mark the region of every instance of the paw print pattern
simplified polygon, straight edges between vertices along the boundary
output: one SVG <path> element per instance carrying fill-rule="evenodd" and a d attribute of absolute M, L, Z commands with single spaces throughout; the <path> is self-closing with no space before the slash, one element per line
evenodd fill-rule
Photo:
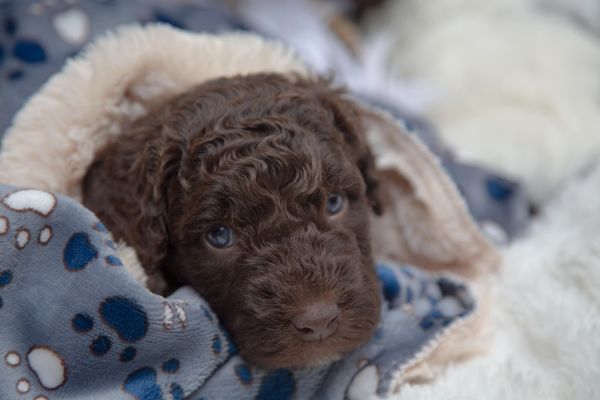
<path fill-rule="evenodd" d="M 263 378 L 257 395 L 255 400 L 261 400 L 278 399 L 285 400 L 293 398 L 296 390 L 296 384 L 294 376 L 290 370 L 286 369 L 277 369 L 268 373 Z"/>
<path fill-rule="evenodd" d="M 212 339 L 212 343 L 211 347 L 215 355 L 219 355 L 221 353 L 222 347 L 222 343 L 220 338 L 219 335 L 215 334 Z"/>
<path fill-rule="evenodd" d="M 242 385 L 246 386 L 250 386 L 252 384 L 253 380 L 253 375 L 250 368 L 245 364 L 238 364 L 234 369 L 237 377 Z"/>
<path fill-rule="evenodd" d="M 79 8 L 71 8 L 55 15 L 53 19 L 53 27 L 61 38 L 66 42 L 73 45 L 82 45 L 88 37 L 90 32 L 90 28 L 91 24 L 88 15 Z"/>
<path fill-rule="evenodd" d="M 10 224 L 8 218 L 5 217 L 0 215 L 0 236 L 5 235 L 8 231 L 10 227 Z"/>
<path fill-rule="evenodd" d="M 5 270 L 1 272 L 0 273 L 0 288 L 1 288 L 9 284 L 12 280 L 13 275 L 11 270 Z"/>
<path fill-rule="evenodd" d="M 2 204 L 9 209 L 16 212 L 32 212 L 46 218 L 55 210 L 57 203 L 57 198 L 51 193 L 33 189 L 23 189 L 10 193 L 3 198 Z"/>
<path fill-rule="evenodd" d="M 21 362 L 21 358 L 19 354 L 17 352 L 11 351 L 6 353 L 4 358 L 5 360 L 6 365 L 13 368 L 19 366 Z"/>
<path fill-rule="evenodd" d="M 137 353 L 137 351 L 135 347 L 130 346 L 126 348 L 120 353 L 119 357 L 119 361 L 124 363 L 128 362 L 132 360 L 136 357 Z"/>
<path fill-rule="evenodd" d="M 45 218 L 52 214 L 57 205 L 57 199 L 53 194 L 43 191 L 32 189 L 23 189 L 8 194 L 2 199 L 1 204 L 5 207 L 12 211 L 20 213 L 33 213 Z M 20 250 L 24 249 L 30 241 L 32 234 L 26 227 L 22 226 L 16 230 L 14 237 L 14 243 L 16 248 Z M 52 238 L 52 228 L 48 224 L 37 233 L 38 243 L 45 246 Z M 8 218 L 4 216 L 0 216 L 0 235 L 4 235 L 8 232 L 10 225 Z"/>
<path fill-rule="evenodd" d="M 12 282 L 13 276 L 12 271 L 10 270 L 5 270 L 0 272 L 0 289 L 8 285 Z M 3 306 L 3 300 L 1 296 L 0 297 L 0 310 Z"/>
<path fill-rule="evenodd" d="M 46 61 L 48 57 L 43 45 L 38 42 L 27 37 L 23 37 L 19 35 L 19 26 L 18 21 L 13 15 L 9 15 L 4 18 L 2 27 L 6 38 L 6 48 L 5 52 L 0 44 L 0 65 L 3 58 L 7 59 L 11 58 L 11 64 L 15 64 L 19 67 L 8 71 L 7 76 L 10 80 L 20 79 L 24 76 L 23 65 L 28 64 L 34 65 L 42 63 Z"/>
<path fill-rule="evenodd" d="M 90 35 L 91 23 L 89 16 L 80 7 L 73 7 L 74 0 L 55 0 L 49 1 L 42 1 L 32 2 L 29 8 L 29 12 L 34 15 L 39 16 L 46 14 L 52 15 L 52 26 L 60 38 L 67 44 L 78 46 L 84 43 Z"/>
<path fill-rule="evenodd" d="M 31 387 L 31 386 L 30 382 L 26 379 L 23 378 L 18 381 L 17 382 L 16 387 L 16 391 L 20 394 L 26 394 L 30 391 Z"/>
<path fill-rule="evenodd" d="M 42 387 L 48 390 L 54 390 L 64 385 L 67 381 L 67 370 L 63 358 L 55 351 L 49 347 L 40 345 L 32 347 L 27 354 L 27 360 L 29 367 L 35 374 Z"/>
<path fill-rule="evenodd" d="M 73 318 L 71 322 L 72 323 L 72 327 L 76 332 L 86 333 L 93 329 L 94 325 L 94 321 L 93 317 L 88 314 L 84 313 L 77 313 Z"/>
<path fill-rule="evenodd" d="M 433 277 L 408 266 L 402 266 L 394 268 L 380 263 L 377 267 L 377 273 L 382 286 L 382 292 L 385 299 L 393 309 L 398 307 L 417 318 L 419 327 L 426 331 L 436 326 L 447 326 L 457 318 L 462 318 L 471 311 L 474 306 L 474 301 L 464 284 L 444 277 Z"/>
<path fill-rule="evenodd" d="M 109 255 L 105 257 L 105 262 L 108 266 L 119 267 L 123 266 L 123 265 L 120 259 L 117 257 L 113 255 Z"/>
<path fill-rule="evenodd" d="M 98 232 L 105 236 L 104 245 L 113 251 L 117 251 L 117 247 L 115 243 L 109 238 L 110 233 L 104 224 L 98 221 L 91 225 L 93 229 Z M 109 255 L 104 258 L 105 265 L 111 267 L 122 267 L 123 265 L 122 261 L 115 255 Z"/>
<path fill-rule="evenodd" d="M 168 360 L 163 363 L 162 368 L 163 372 L 171 374 L 178 372 L 180 368 L 180 363 L 178 359 L 173 358 Z"/>
<path fill-rule="evenodd" d="M 168 388 L 166 397 L 163 396 L 163 391 L 158 383 L 158 374 L 155 368 L 149 367 L 143 367 L 131 373 L 126 379 L 123 385 L 123 390 L 138 400 L 183 400 L 184 396 L 184 392 L 181 386 L 175 382 L 171 382 Z M 173 358 L 166 361 L 162 364 L 162 372 L 168 374 L 175 374 L 179 371 L 180 365 L 179 360 Z"/>
<path fill-rule="evenodd" d="M 119 362 L 128 362 L 134 359 L 137 354 L 136 348 L 130 345 L 142 340 L 146 335 L 148 331 L 149 323 L 147 315 L 143 307 L 133 300 L 123 296 L 115 296 L 104 299 L 99 306 L 98 312 L 103 322 L 114 332 L 126 346 L 123 348 L 118 356 Z M 74 331 L 83 334 L 91 333 L 94 329 L 96 325 L 93 315 L 81 312 L 74 315 L 71 320 L 71 326 Z M 113 349 L 113 341 L 109 336 L 100 334 L 93 337 L 89 346 L 90 352 L 95 356 L 103 356 L 108 353 Z"/>
<path fill-rule="evenodd" d="M 55 390 L 63 386 L 67 381 L 67 370 L 63 358 L 55 351 L 49 347 L 44 345 L 35 345 L 30 348 L 25 357 L 28 369 L 32 371 L 41 387 L 47 390 Z M 17 351 L 10 351 L 5 354 L 4 359 L 6 365 L 11 368 L 17 368 L 21 366 L 22 362 L 22 357 Z M 15 389 L 18 394 L 28 394 L 32 389 L 32 384 L 27 378 L 19 378 L 15 385 Z M 36 395 L 33 400 L 47 400 L 47 397 L 42 395 Z"/>
<path fill-rule="evenodd" d="M 40 231 L 38 235 L 38 243 L 43 246 L 47 245 L 50 241 L 52 239 L 53 233 L 52 229 L 50 226 L 46 225 Z"/>
<path fill-rule="evenodd" d="M 101 233 L 107 234 L 109 232 L 105 225 L 102 223 L 98 221 L 92 225 L 92 227 L 93 229 Z"/>
<path fill-rule="evenodd" d="M 397 298 L 400 293 L 400 286 L 398 281 L 394 273 L 391 269 L 386 266 L 382 265 L 377 265 L 377 274 L 380 281 L 382 285 L 382 289 L 385 300 L 389 302 L 393 301 Z"/>
<path fill-rule="evenodd" d="M 84 269 L 98 258 L 98 249 L 92 243 L 90 235 L 85 232 L 77 232 L 70 237 L 65 246 L 63 252 L 63 262 L 67 270 L 73 272 L 80 271 Z M 104 257 L 104 262 L 106 266 L 113 267 L 119 267 L 123 266 L 121 261 L 116 255 L 109 255 Z M 97 222 L 92 225 L 93 229 L 103 234 L 108 235 L 108 231 L 102 223 Z M 115 251 L 116 247 L 110 239 L 105 239 L 105 245 Z"/>
<path fill-rule="evenodd" d="M 69 271 L 73 272 L 82 270 L 98 257 L 98 251 L 91 242 L 89 234 L 82 232 L 78 232 L 73 234 L 66 244 L 63 251 L 63 260 L 65 268 Z"/>
<path fill-rule="evenodd" d="M 21 227 L 16 231 L 15 238 L 15 247 L 20 250 L 22 250 L 28 243 L 30 239 L 30 233 L 27 228 L 23 227 Z"/>
<path fill-rule="evenodd" d="M 474 302 L 464 285 L 444 277 L 441 277 L 429 283 L 433 289 L 430 292 L 434 291 L 439 292 L 439 297 L 429 297 L 430 307 L 424 316 L 420 323 L 420 327 L 425 330 L 429 329 L 439 323 L 443 326 L 447 326 L 457 318 L 461 318 L 468 314 L 473 306 Z"/>
<path fill-rule="evenodd" d="M 123 386 L 123 390 L 138 400 L 163 400 L 162 391 L 157 382 L 157 373 L 155 369 L 150 367 L 145 367 L 135 371 L 128 376 Z"/>
<path fill-rule="evenodd" d="M 7 234 L 10 226 L 9 220 L 5 216 L 0 216 L 0 236 Z M 8 270 L 0 273 L 0 288 L 6 286 L 12 279 L 12 273 Z M 0 310 L 3 305 L 3 300 L 0 295 Z"/>
<path fill-rule="evenodd" d="M 178 300 L 171 301 L 163 301 L 163 307 L 162 324 L 164 329 L 168 331 L 172 330 L 176 324 L 182 329 L 185 329 L 187 326 L 187 314 L 182 306 L 186 304 L 185 302 Z"/>
<path fill-rule="evenodd" d="M 105 323 L 113 329 L 124 342 L 133 343 L 142 339 L 146 334 L 148 330 L 148 318 L 143 308 L 134 301 L 128 298 L 120 296 L 116 296 L 105 299 L 101 304 L 99 311 Z"/>

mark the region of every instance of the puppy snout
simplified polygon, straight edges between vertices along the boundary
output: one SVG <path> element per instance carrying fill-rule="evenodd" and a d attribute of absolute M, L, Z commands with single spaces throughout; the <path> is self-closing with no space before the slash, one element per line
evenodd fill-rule
<path fill-rule="evenodd" d="M 315 341 L 324 339 L 332 335 L 337 329 L 340 310 L 338 306 L 334 303 L 319 301 L 308 304 L 301 308 L 298 314 L 291 319 L 292 324 L 298 332 L 301 338 L 306 341 Z"/>

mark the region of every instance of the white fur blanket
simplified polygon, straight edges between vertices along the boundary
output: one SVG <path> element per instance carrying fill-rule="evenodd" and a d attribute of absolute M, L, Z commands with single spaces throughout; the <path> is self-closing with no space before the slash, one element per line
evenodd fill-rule
<path fill-rule="evenodd" d="M 422 386 L 405 386 L 396 398 L 413 400 L 432 399 L 503 399 L 587 400 L 600 398 L 600 271 L 600 207 L 596 199 L 600 196 L 600 168 L 596 168 L 590 175 L 571 183 L 559 197 L 553 201 L 526 237 L 506 250 L 503 273 L 491 282 L 491 301 L 495 306 L 492 312 L 493 328 L 488 354 L 466 363 L 449 368 L 443 376 L 433 383 Z"/>
<path fill-rule="evenodd" d="M 388 65 L 390 73 L 401 80 L 425 82 L 438 91 L 438 98 L 424 112 L 434 122 L 441 135 L 463 159 L 488 165 L 521 179 L 536 202 L 541 204 L 557 193 L 568 178 L 585 168 L 600 152 L 600 36 L 576 23 L 577 19 L 586 20 L 600 30 L 600 3 L 596 0 L 404 0 L 391 2 L 370 24 L 375 35 L 384 33 L 390 36 L 393 43 Z M 565 16 L 558 9 L 570 14 Z"/>

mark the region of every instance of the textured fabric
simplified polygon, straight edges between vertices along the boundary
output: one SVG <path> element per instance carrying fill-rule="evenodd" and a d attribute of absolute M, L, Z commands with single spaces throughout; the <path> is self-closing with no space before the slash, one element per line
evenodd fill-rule
<path fill-rule="evenodd" d="M 152 294 L 132 278 L 123 267 L 109 234 L 95 216 L 73 200 L 46 192 L 0 185 L 0 392 L 0 399 L 11 399 L 23 394 L 40 399 L 79 399 L 83 398 L 156 400 L 163 399 L 284 399 L 293 398 L 342 399 L 356 374 L 370 370 L 376 371 L 377 393 L 385 395 L 393 389 L 392 382 L 405 368 L 434 348 L 443 334 L 451 327 L 462 322 L 474 309 L 474 302 L 465 286 L 447 277 L 431 276 L 411 267 L 388 264 L 377 266 L 385 301 L 380 324 L 371 341 L 339 362 L 315 369 L 292 371 L 285 369 L 266 371 L 245 364 L 205 301 L 189 288 L 182 288 L 166 299 Z"/>

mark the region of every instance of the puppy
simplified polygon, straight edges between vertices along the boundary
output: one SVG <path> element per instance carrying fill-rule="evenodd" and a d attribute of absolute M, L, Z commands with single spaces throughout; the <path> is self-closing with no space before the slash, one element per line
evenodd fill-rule
<path fill-rule="evenodd" d="M 151 289 L 163 294 L 188 284 L 208 301 L 248 362 L 267 368 L 313 366 L 331 362 L 369 340 L 379 319 L 380 289 L 374 268 L 369 235 L 369 213 L 381 213 L 373 156 L 365 140 L 358 107 L 340 90 L 332 88 L 328 81 L 273 74 L 260 74 L 212 80 L 172 99 L 134 123 L 114 142 L 100 152 L 85 177 L 83 203 L 98 215 L 116 237 L 132 245 L 152 281 Z M 158 284 L 164 278 L 166 289 Z"/>

